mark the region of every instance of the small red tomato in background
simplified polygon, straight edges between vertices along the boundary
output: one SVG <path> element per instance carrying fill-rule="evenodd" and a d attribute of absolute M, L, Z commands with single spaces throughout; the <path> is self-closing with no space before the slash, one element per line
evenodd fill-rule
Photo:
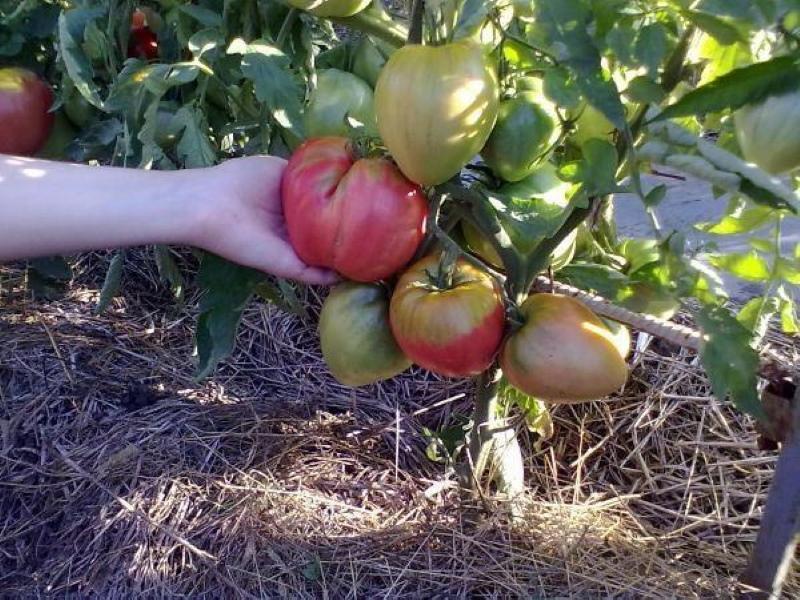
<path fill-rule="evenodd" d="M 151 28 L 154 13 L 149 10 L 137 9 L 132 13 L 130 35 L 127 54 L 129 58 L 139 58 L 143 60 L 154 60 L 158 58 L 158 43 L 157 36 Z"/>
<path fill-rule="evenodd" d="M 54 114 L 49 111 L 53 103 L 54 95 L 49 85 L 32 72 L 25 69 L 11 67 L 0 69 L 0 153 L 31 156 L 40 151 L 46 142 L 54 123 Z"/>
<path fill-rule="evenodd" d="M 305 141 L 291 156 L 282 179 L 282 201 L 290 241 L 299 257 L 310 265 L 331 268 L 350 279 L 364 283 L 390 277 L 412 258 L 424 236 L 428 205 L 421 188 L 404 177 L 393 163 L 383 158 L 356 158 L 348 139 L 341 137 L 324 137 Z"/>
<path fill-rule="evenodd" d="M 458 260 L 449 281 L 440 281 L 439 267 L 440 258 L 436 255 L 431 255 L 415 263 L 400 277 L 390 303 L 390 324 L 397 343 L 409 359 L 428 370 L 450 377 L 465 377 L 477 375 L 489 367 L 498 351 L 505 330 L 505 311 L 500 287 L 495 278 L 462 259 Z"/>

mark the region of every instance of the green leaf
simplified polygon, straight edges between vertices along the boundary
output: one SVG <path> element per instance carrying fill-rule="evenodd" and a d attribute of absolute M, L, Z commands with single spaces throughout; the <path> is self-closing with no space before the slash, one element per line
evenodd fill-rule
<path fill-rule="evenodd" d="M 181 12 L 191 17 L 204 26 L 210 28 L 220 28 L 223 23 L 221 14 L 219 12 L 209 9 L 189 4 L 183 4 L 178 8 Z"/>
<path fill-rule="evenodd" d="M 783 332 L 790 335 L 800 333 L 800 325 L 798 321 L 793 300 L 789 299 L 784 299 L 781 304 L 780 311 L 781 326 Z"/>
<path fill-rule="evenodd" d="M 125 256 L 124 250 L 115 253 L 109 265 L 101 291 L 97 307 L 95 309 L 95 314 L 101 314 L 107 309 L 114 296 L 118 293 L 120 287 Z"/>
<path fill-rule="evenodd" d="M 757 390 L 759 358 L 757 353 L 750 345 L 751 332 L 735 319 L 728 310 L 718 306 L 702 308 L 695 316 L 705 336 L 700 352 L 701 360 L 710 379 L 715 396 L 721 400 L 729 396 L 737 408 L 757 418 L 764 418 L 764 413 Z"/>
<path fill-rule="evenodd" d="M 549 39 L 550 44 L 564 49 L 561 62 L 568 68 L 583 96 L 596 108 L 603 113 L 616 128 L 622 129 L 626 128 L 624 108 L 613 80 L 603 71 L 600 54 L 587 30 L 592 15 L 582 0 L 561 0 L 557 2 L 536 2 L 534 6 L 537 25 L 541 26 Z"/>
<path fill-rule="evenodd" d="M 773 296 L 759 296 L 747 302 L 738 313 L 737 320 L 753 334 L 752 343 L 755 347 L 759 343 L 767 331 L 770 321 L 779 310 L 779 302 L 777 298 Z"/>
<path fill-rule="evenodd" d="M 778 276 L 788 283 L 795 285 L 800 285 L 800 262 L 792 261 L 782 257 L 777 257 L 776 272 Z"/>
<path fill-rule="evenodd" d="M 627 261 L 626 272 L 630 275 L 646 265 L 657 262 L 662 258 L 658 240 L 633 238 L 624 240 L 619 246 L 617 251 Z"/>
<path fill-rule="evenodd" d="M 614 192 L 620 191 L 616 181 L 617 161 L 617 155 L 614 146 L 607 141 L 596 138 L 591 138 L 584 143 L 582 147 L 583 159 L 582 180 L 589 195 L 603 195 Z"/>
<path fill-rule="evenodd" d="M 543 91 L 548 98 L 560 106 L 569 109 L 574 109 L 578 107 L 580 103 L 580 92 L 576 84 L 574 79 L 571 79 L 566 69 L 556 67 L 548 69 L 545 74 L 543 81 Z"/>
<path fill-rule="evenodd" d="M 203 113 L 192 105 L 186 105 L 177 111 L 173 118 L 173 122 L 182 133 L 177 146 L 177 153 L 187 168 L 194 168 L 210 166 L 215 163 L 217 156 L 216 150 L 211 144 L 208 133 L 208 126 Z"/>
<path fill-rule="evenodd" d="M 659 184 L 650 190 L 644 197 L 644 205 L 649 208 L 657 207 L 664 199 L 668 190 L 667 186 L 663 184 Z"/>
<path fill-rule="evenodd" d="M 553 424 L 549 409 L 543 401 L 528 395 L 515 388 L 504 377 L 499 381 L 497 392 L 499 401 L 506 406 L 513 404 L 518 407 L 525 420 L 528 430 L 533 433 L 537 433 L 543 440 L 549 439 L 553 434 Z M 501 411 L 506 414 L 507 409 L 503 411 L 504 406 Z"/>
<path fill-rule="evenodd" d="M 730 45 L 739 42 L 747 42 L 746 38 L 741 34 L 737 28 L 724 20 L 711 14 L 707 13 L 690 10 L 682 10 L 681 14 L 700 29 L 710 35 L 722 45 Z"/>
<path fill-rule="evenodd" d="M 755 64 L 737 69 L 689 92 L 675 103 L 667 107 L 650 122 L 692 115 L 718 112 L 728 109 L 736 109 L 746 104 L 756 102 L 768 96 L 787 92 L 800 86 L 800 58 L 797 54 L 777 57 L 765 62 Z"/>
<path fill-rule="evenodd" d="M 297 296 L 296 292 L 291 283 L 283 279 L 279 279 L 275 282 L 268 279 L 258 284 L 254 290 L 262 299 L 275 305 L 282 310 L 299 316 L 308 320 L 309 315 L 303 304 Z"/>
<path fill-rule="evenodd" d="M 665 93 L 662 87 L 655 81 L 649 77 L 645 76 L 638 76 L 629 83 L 625 93 L 633 102 L 645 104 L 658 103 L 664 99 Z"/>
<path fill-rule="evenodd" d="M 463 0 L 459 3 L 458 12 L 458 16 L 455 27 L 453 31 L 453 38 L 457 39 L 470 36 L 470 34 L 478 30 L 481 25 L 486 21 L 490 8 L 493 8 L 494 3 L 487 0 Z"/>
<path fill-rule="evenodd" d="M 629 283 L 628 277 L 618 271 L 606 265 L 582 263 L 573 263 L 561 269 L 558 273 L 559 280 L 578 288 L 596 293 L 608 299 L 616 298 Z"/>
<path fill-rule="evenodd" d="M 81 8 L 64 11 L 60 16 L 58 22 L 59 35 L 58 36 L 59 50 L 68 74 L 74 85 L 84 98 L 97 108 L 102 107 L 97 85 L 93 82 L 94 73 L 90 59 L 86 55 L 82 47 L 84 32 L 89 23 L 104 14 L 104 10 L 97 8 Z"/>
<path fill-rule="evenodd" d="M 716 235 L 728 235 L 746 233 L 763 227 L 778 216 L 773 208 L 764 206 L 749 206 L 744 202 L 737 202 L 732 211 L 716 223 L 701 223 L 694 226 L 699 230 Z"/>
<path fill-rule="evenodd" d="M 164 245 L 156 245 L 154 249 L 155 261 L 160 277 L 169 284 L 174 297 L 180 301 L 183 297 L 185 285 L 183 276 L 168 247 Z"/>
<path fill-rule="evenodd" d="M 218 363 L 228 357 L 234 348 L 237 329 L 243 312 L 250 300 L 257 285 L 266 277 L 260 272 L 233 264 L 215 255 L 207 253 L 203 257 L 198 275 L 198 281 L 203 293 L 200 304 L 200 311 L 196 333 L 196 343 L 199 360 L 196 376 L 198 380 L 204 378 L 212 372 Z"/>
<path fill-rule="evenodd" d="M 636 38 L 634 49 L 634 54 L 638 61 L 646 67 L 650 76 L 654 77 L 658 75 L 659 69 L 662 62 L 666 57 L 669 47 L 669 41 L 667 31 L 663 25 L 659 23 L 653 23 L 642 27 Z"/>
<path fill-rule="evenodd" d="M 764 281 L 770 278 L 770 269 L 766 261 L 756 251 L 752 251 L 745 253 L 735 253 L 713 256 L 710 257 L 710 263 L 716 267 L 731 273 L 743 279 L 750 281 Z"/>
<path fill-rule="evenodd" d="M 275 122 L 297 142 L 303 138 L 301 115 L 304 92 L 300 87 L 297 80 L 289 70 L 290 61 L 284 53 L 274 46 L 264 41 L 257 41 L 248 45 L 234 42 L 228 49 L 229 53 L 243 55 L 241 65 L 243 75 L 253 82 L 257 99 L 267 106 Z"/>

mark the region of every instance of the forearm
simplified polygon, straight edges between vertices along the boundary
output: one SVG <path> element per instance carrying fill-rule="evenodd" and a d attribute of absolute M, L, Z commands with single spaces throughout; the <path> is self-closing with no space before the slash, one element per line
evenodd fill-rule
<path fill-rule="evenodd" d="M 158 172 L 106 167 L 95 167 L 20 158 L 0 155 L 0 261 L 54 254 L 66 254 L 84 250 L 156 243 L 193 244 L 203 197 L 201 178 L 193 175 L 192 171 Z"/>

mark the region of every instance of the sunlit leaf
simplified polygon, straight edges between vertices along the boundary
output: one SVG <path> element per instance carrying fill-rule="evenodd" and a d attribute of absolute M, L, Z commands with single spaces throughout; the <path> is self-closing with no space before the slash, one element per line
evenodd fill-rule
<path fill-rule="evenodd" d="M 751 281 L 763 281 L 769 278 L 770 274 L 770 270 L 766 260 L 754 251 L 744 253 L 736 253 L 724 254 L 710 257 L 710 262 L 716 267 L 729 272 L 743 279 Z"/>

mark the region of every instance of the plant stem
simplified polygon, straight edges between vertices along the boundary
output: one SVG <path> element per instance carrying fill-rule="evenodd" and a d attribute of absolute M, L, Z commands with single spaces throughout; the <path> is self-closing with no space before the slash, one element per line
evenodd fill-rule
<path fill-rule="evenodd" d="M 762 521 L 749 564 L 741 578 L 741 582 L 757 590 L 744 593 L 741 597 L 760 600 L 780 597 L 782 586 L 792 564 L 796 547 L 800 539 L 800 385 L 796 385 L 792 409 L 793 420 L 789 440 L 783 448 L 776 467 L 773 481 L 770 488 Z"/>
<path fill-rule="evenodd" d="M 345 26 L 352 29 L 366 33 L 382 40 L 397 48 L 403 46 L 406 42 L 408 34 L 406 28 L 389 18 L 385 15 L 370 9 L 366 9 L 350 17 L 338 18 L 330 18 L 332 22 Z"/>
<path fill-rule="evenodd" d="M 283 50 L 284 46 L 293 26 L 299 15 L 298 9 L 292 8 L 287 14 L 282 24 L 276 39 L 275 44 L 279 49 Z"/>
<path fill-rule="evenodd" d="M 423 26 L 425 10 L 425 0 L 413 0 L 410 19 L 410 28 L 408 33 L 407 42 L 409 44 L 421 44 L 423 36 Z"/>
<path fill-rule="evenodd" d="M 494 365 L 478 377 L 475 398 L 475 409 L 473 419 L 473 424 L 467 435 L 467 443 L 466 447 L 467 459 L 461 474 L 461 484 L 464 489 L 470 489 L 474 492 L 480 491 L 480 481 L 490 458 L 493 435 L 492 431 L 497 411 L 498 400 L 497 395 L 499 369 Z"/>

